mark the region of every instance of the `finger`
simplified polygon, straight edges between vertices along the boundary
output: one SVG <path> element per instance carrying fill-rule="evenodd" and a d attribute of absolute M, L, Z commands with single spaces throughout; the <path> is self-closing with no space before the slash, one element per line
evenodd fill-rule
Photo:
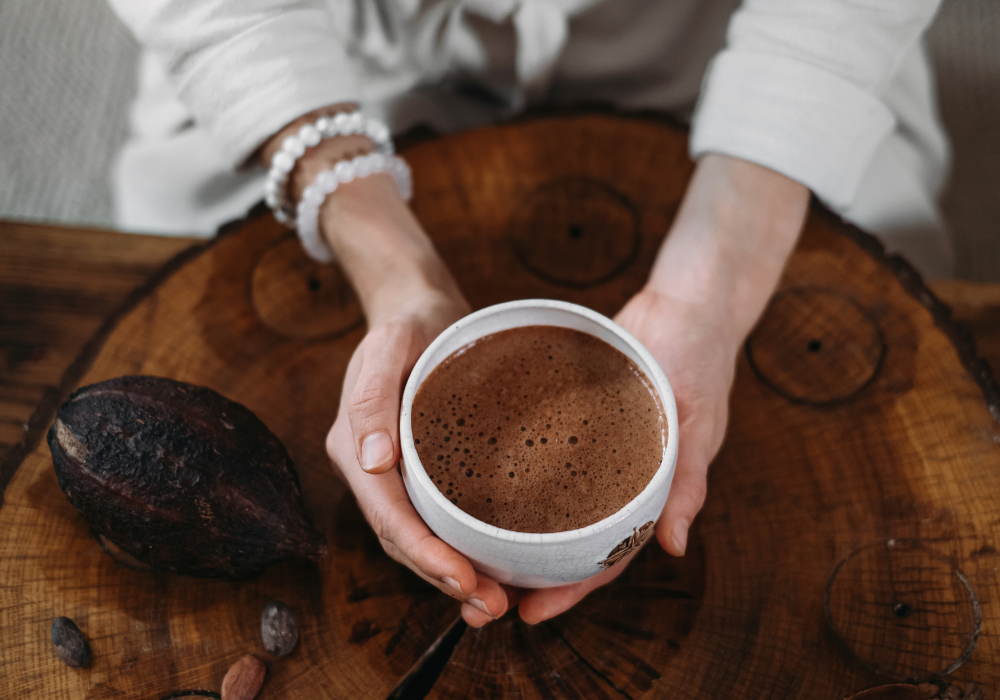
<path fill-rule="evenodd" d="M 515 587 L 505 584 L 500 584 L 505 593 L 509 610 L 518 605 L 520 601 L 528 591 L 528 589 Z"/>
<path fill-rule="evenodd" d="M 467 603 L 463 603 L 461 607 L 461 614 L 466 623 L 472 627 L 478 628 L 483 626 L 490 622 L 494 621 L 495 618 L 483 612 L 477 608 Z"/>
<path fill-rule="evenodd" d="M 354 493 L 359 505 L 387 553 L 396 561 L 411 569 L 419 576 L 449 595 L 491 615 L 502 616 L 508 608 L 506 594 L 497 582 L 482 574 L 477 573 L 466 558 L 434 535 L 420 517 L 410 502 L 400 475 L 397 471 L 376 475 L 364 474 L 357 466 L 357 459 L 350 445 L 349 427 L 339 420 L 330 431 L 327 446 L 332 460 Z"/>
<path fill-rule="evenodd" d="M 325 445 L 327 454 L 330 459 L 333 470 L 338 477 L 346 483 L 350 484 L 346 470 L 357 470 L 357 454 L 353 447 L 353 440 L 348 416 L 350 391 L 355 384 L 360 370 L 361 360 L 361 347 L 359 346 L 353 354 L 346 369 L 344 381 L 340 397 L 337 416 L 327 435 Z"/>
<path fill-rule="evenodd" d="M 459 595 L 469 594 L 477 588 L 477 575 L 468 560 L 455 550 L 436 538 L 417 513 L 409 499 L 401 475 L 396 471 L 373 475 L 362 472 L 358 467 L 357 457 L 351 443 L 350 427 L 339 419 L 328 434 L 327 448 L 332 461 L 343 476 L 354 495 L 362 512 L 390 556 L 422 575 L 455 589 Z"/>
<path fill-rule="evenodd" d="M 429 576 L 399 550 L 390 543 L 382 543 L 386 550 L 398 562 L 411 569 L 419 576 L 444 592 L 451 597 L 462 602 L 463 616 L 470 624 L 477 627 L 502 616 L 510 609 L 503 588 L 493 580 L 477 572 L 476 589 L 467 594 L 460 589 L 458 582 L 448 577 L 439 580 Z M 475 611 L 478 615 L 472 616 L 471 611 Z M 469 613 L 464 612 L 467 607 Z"/>
<path fill-rule="evenodd" d="M 447 586 L 456 592 L 460 598 L 495 618 L 507 610 L 506 594 L 497 582 L 475 571 L 471 563 L 453 548 L 435 536 L 420 517 L 410 501 L 398 470 L 376 475 L 365 474 L 356 469 L 346 469 L 345 473 L 363 512 L 390 556 L 429 580 Z"/>
<path fill-rule="evenodd" d="M 527 591 L 518 604 L 519 614 L 522 620 L 530 624 L 537 624 L 563 613 L 575 605 L 594 590 L 610 582 L 622 573 L 637 552 L 633 552 L 609 569 L 582 581 L 564 586 Z"/>
<path fill-rule="evenodd" d="M 454 549 L 436 537 L 419 516 L 409 500 L 398 472 L 393 471 L 385 474 L 369 475 L 355 473 L 354 480 L 365 480 L 361 488 L 355 488 L 355 493 L 364 514 L 390 555 L 399 560 L 405 557 L 406 564 L 435 579 L 455 587 L 462 595 L 468 595 L 477 589 L 477 576 L 470 562 Z"/>
<path fill-rule="evenodd" d="M 395 470 L 381 474 L 366 474 L 359 469 L 355 452 L 350 445 L 350 430 L 344 421 L 337 420 L 328 435 L 327 448 L 332 460 L 347 482 L 366 518 L 378 537 L 384 549 L 392 558 L 453 597 L 465 601 L 491 615 L 502 616 L 508 608 L 506 594 L 496 581 L 476 572 L 467 559 L 434 535 L 417 513 L 409 499 L 401 475 Z"/>
<path fill-rule="evenodd" d="M 442 570 L 455 570 L 454 562 L 448 562 L 450 556 L 458 556 L 471 568 L 463 557 L 438 538 L 431 535 L 415 548 L 408 551 L 415 555 L 413 559 L 405 550 L 391 542 L 383 542 L 386 551 L 396 560 L 447 593 L 491 620 L 501 617 L 508 609 L 507 597 L 502 587 L 494 580 L 472 569 L 472 585 L 467 574 L 454 577 L 447 575 L 440 575 Z M 444 566 L 437 567 L 429 560 L 433 557 Z M 437 549 L 442 551 L 429 554 L 428 549 Z M 445 550 L 450 550 L 445 556 L 438 556 Z"/>
<path fill-rule="evenodd" d="M 384 541 L 383 546 L 392 558 L 433 582 L 438 582 L 455 592 L 457 598 L 493 618 L 502 616 L 509 606 L 504 591 L 496 581 L 474 570 L 466 559 L 441 540 L 430 533 L 415 545 L 407 543 L 402 546 L 390 541 Z"/>
<path fill-rule="evenodd" d="M 364 471 L 377 474 L 390 470 L 398 464 L 401 453 L 398 432 L 399 413 L 403 384 L 419 353 L 418 345 L 415 341 L 415 331 L 411 325 L 403 323 L 389 323 L 372 330 L 362 343 L 360 370 L 349 400 L 348 413 L 359 463 Z"/>
<path fill-rule="evenodd" d="M 407 501 L 406 507 L 401 509 L 393 517 L 399 524 L 390 524 L 383 539 L 383 547 L 396 560 L 434 583 L 439 582 L 456 593 L 456 597 L 490 619 L 497 619 L 508 610 L 508 601 L 504 590 L 496 581 L 474 570 L 471 564 L 458 552 L 434 535 Z M 406 533 L 400 532 L 401 527 Z"/>
<path fill-rule="evenodd" d="M 681 451 L 666 504 L 656 525 L 656 538 L 665 551 L 674 556 L 680 557 L 685 553 L 691 524 L 703 505 L 707 490 L 707 473 L 710 456 L 705 451 L 699 450 L 697 442 L 686 451 L 681 441 Z"/>
<path fill-rule="evenodd" d="M 472 627 L 481 627 L 489 622 L 499 618 L 515 607 L 528 590 L 521 588 L 517 588 L 503 584 L 499 584 L 505 595 L 506 601 L 506 606 L 504 611 L 494 616 L 485 614 L 480 608 L 467 604 L 462 606 L 461 612 L 464 620 Z"/>

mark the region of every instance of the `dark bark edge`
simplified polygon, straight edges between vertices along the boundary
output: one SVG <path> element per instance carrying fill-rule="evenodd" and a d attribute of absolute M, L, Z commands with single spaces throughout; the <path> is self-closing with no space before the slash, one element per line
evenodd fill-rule
<path fill-rule="evenodd" d="M 817 202 L 814 197 L 812 210 L 823 218 L 838 225 L 843 233 L 873 259 L 890 270 L 906 292 L 928 310 L 934 320 L 935 326 L 949 338 L 957 352 L 961 363 L 980 387 L 989 412 L 996 422 L 1000 425 L 1000 389 L 987 361 L 978 356 L 974 337 L 970 331 L 952 318 L 952 310 L 936 296 L 913 266 L 900 255 L 886 252 L 884 244 L 874 236 L 845 221 Z"/>

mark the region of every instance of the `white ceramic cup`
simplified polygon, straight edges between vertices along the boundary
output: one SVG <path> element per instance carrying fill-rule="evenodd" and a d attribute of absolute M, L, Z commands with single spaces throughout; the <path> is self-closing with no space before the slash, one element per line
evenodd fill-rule
<path fill-rule="evenodd" d="M 630 334 L 609 319 L 585 307 L 555 300 L 521 300 L 488 307 L 463 318 L 441 333 L 418 359 L 405 387 L 399 424 L 403 456 L 401 466 L 405 487 L 417 511 L 434 533 L 469 559 L 478 570 L 505 584 L 530 588 L 551 587 L 584 580 L 613 564 L 624 550 L 647 539 L 665 504 L 674 472 L 678 448 L 678 421 L 674 395 L 665 375 L 648 350 Z M 598 522 L 579 529 L 553 533 L 525 533 L 498 528 L 470 516 L 444 496 L 423 469 L 413 441 L 411 410 L 418 388 L 435 367 L 455 351 L 484 336 L 507 329 L 534 325 L 562 326 L 587 333 L 611 345 L 632 360 L 652 382 L 664 408 L 668 434 L 659 468 L 643 491 L 620 510 Z"/>

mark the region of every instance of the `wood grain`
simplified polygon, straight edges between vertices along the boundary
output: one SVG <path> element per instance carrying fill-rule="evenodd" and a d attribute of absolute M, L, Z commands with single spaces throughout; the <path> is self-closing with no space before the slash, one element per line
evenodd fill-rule
<path fill-rule="evenodd" d="M 66 228 L 0 221 L 0 459 L 21 440 L 34 408 L 46 398 L 53 399 L 59 392 L 59 379 L 104 321 L 122 305 L 129 293 L 144 283 L 173 256 L 197 243 L 194 239 L 120 234 L 108 231 Z"/>
<path fill-rule="evenodd" d="M 990 695 L 1000 690 L 1000 555 L 1000 429 L 988 403 L 999 403 L 994 383 L 934 296 L 902 261 L 885 257 L 876 242 L 819 210 L 813 212 L 778 293 L 738 363 L 729 434 L 711 472 L 708 502 L 693 528 L 689 554 L 678 561 L 647 545 L 620 579 L 553 621 L 530 628 L 511 616 L 478 632 L 463 628 L 455 604 L 388 559 L 330 470 L 323 449 L 347 359 L 363 333 L 335 272 L 314 270 L 269 218 L 253 218 L 168 276 L 119 320 L 87 364 L 66 376 L 69 387 L 127 373 L 160 374 L 209 386 L 252 408 L 284 442 L 299 468 L 307 510 L 331 543 L 321 565 L 283 564 L 248 582 L 206 581 L 130 570 L 106 555 L 58 489 L 44 446 L 6 470 L 10 480 L 0 512 L 0 582 L 0 658 L 0 697 L 159 698 L 187 690 L 216 691 L 228 666 L 245 653 L 260 653 L 259 612 L 273 598 L 287 602 L 300 622 L 300 645 L 289 657 L 271 660 L 262 698 L 420 697 L 843 698 L 866 686 L 930 676 L 954 665 L 953 682 L 974 681 Z M 534 296 L 571 300 L 610 315 L 640 287 L 691 174 L 684 135 L 655 122 L 588 116 L 541 119 L 426 142 L 406 152 L 417 176 L 414 208 L 475 306 Z M 71 671 L 55 659 L 45 633 L 58 614 L 74 618 L 91 641 L 95 661 L 86 671 Z M 891 540 L 917 548 L 901 560 L 889 553 Z"/>

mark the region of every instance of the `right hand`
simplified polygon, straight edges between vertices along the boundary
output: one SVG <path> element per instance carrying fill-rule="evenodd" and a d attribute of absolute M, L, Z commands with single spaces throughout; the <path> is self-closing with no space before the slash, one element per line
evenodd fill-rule
<path fill-rule="evenodd" d="M 475 571 L 470 561 L 433 534 L 411 504 L 397 465 L 400 461 L 399 416 L 403 387 L 417 359 L 435 337 L 449 325 L 470 311 L 455 281 L 389 175 L 378 174 L 348 182 L 327 198 L 320 210 L 321 230 L 357 294 L 368 322 L 368 332 L 348 364 L 337 418 L 327 436 L 326 447 L 332 462 L 354 494 L 365 517 L 389 556 L 444 592 L 463 602 L 462 615 L 470 625 L 480 626 L 503 615 L 510 606 L 504 589 L 495 581 Z M 374 145 L 362 135 L 326 139 L 301 157 L 290 177 L 289 194 L 297 202 L 305 186 L 315 180 L 317 174 L 345 158 L 371 151 Z M 332 113 L 345 106 L 336 106 L 301 117 L 273 136 L 261 150 L 265 164 L 281 146 L 283 139 L 322 113 Z"/>
<path fill-rule="evenodd" d="M 402 390 L 419 355 L 443 329 L 469 312 L 466 301 L 436 291 L 403 294 L 384 317 L 376 318 L 348 364 L 338 416 L 328 435 L 326 445 L 331 460 L 353 492 L 361 510 L 389 556 L 447 594 L 463 602 L 462 616 L 475 627 L 502 616 L 509 609 L 506 594 L 497 582 L 476 571 L 464 556 L 435 536 L 420 517 L 410 501 L 397 466 L 400 460 L 399 416 Z"/>

